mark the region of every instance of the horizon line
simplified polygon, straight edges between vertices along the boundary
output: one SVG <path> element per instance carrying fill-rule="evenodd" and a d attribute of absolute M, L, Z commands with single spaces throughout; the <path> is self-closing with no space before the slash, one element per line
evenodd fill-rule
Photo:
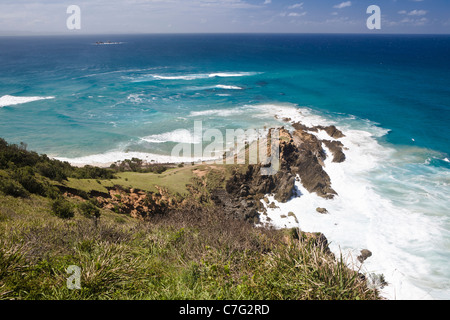
<path fill-rule="evenodd" d="M 375 35 L 386 35 L 411 36 L 415 35 L 420 36 L 450 36 L 450 33 L 394 33 L 372 32 L 152 32 L 108 33 L 85 33 L 65 32 L 63 33 L 32 33 L 4 34 L 0 34 L 0 37 L 31 37 L 54 36 L 65 36 L 69 37 L 78 36 L 121 36 L 144 35 Z"/>

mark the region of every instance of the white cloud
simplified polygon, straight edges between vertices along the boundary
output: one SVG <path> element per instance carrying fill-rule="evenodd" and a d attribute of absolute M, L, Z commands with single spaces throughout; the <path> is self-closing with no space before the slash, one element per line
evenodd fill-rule
<path fill-rule="evenodd" d="M 428 19 L 424 17 L 423 17 L 419 19 L 413 19 L 407 17 L 400 21 L 400 23 L 413 25 L 414 26 L 421 26 L 425 25 L 428 21 Z"/>
<path fill-rule="evenodd" d="M 264 3 L 265 4 L 271 4 L 272 1 L 270 0 L 265 0 Z"/>
<path fill-rule="evenodd" d="M 411 16 L 422 16 L 427 14 L 427 11 L 425 10 L 413 10 L 409 12 L 405 11 L 406 10 L 402 10 L 398 12 L 399 14 Z"/>
<path fill-rule="evenodd" d="M 334 6 L 334 8 L 340 9 L 351 6 L 352 5 L 351 1 L 346 1 Z"/>
<path fill-rule="evenodd" d="M 295 8 L 299 9 L 302 9 L 303 7 L 304 2 L 303 4 L 303 2 L 301 3 L 294 4 L 288 7 L 288 9 L 297 9 Z"/>
<path fill-rule="evenodd" d="M 287 15 L 290 17 L 298 17 L 305 16 L 306 14 L 306 12 L 298 13 L 292 12 Z"/>
<path fill-rule="evenodd" d="M 427 13 L 427 11 L 423 10 L 412 10 L 414 11 L 410 11 L 408 14 L 408 15 L 413 16 L 419 16 L 426 15 Z"/>

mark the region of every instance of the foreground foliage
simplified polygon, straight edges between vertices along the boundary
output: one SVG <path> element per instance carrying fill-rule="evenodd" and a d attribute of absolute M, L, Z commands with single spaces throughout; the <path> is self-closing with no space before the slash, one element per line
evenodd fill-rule
<path fill-rule="evenodd" d="M 34 195 L 25 200 L 8 196 L 0 196 L 0 299 L 377 299 L 377 293 L 369 289 L 358 273 L 337 262 L 320 247 L 285 232 L 255 228 L 251 224 L 225 218 L 212 209 L 202 209 L 192 206 L 180 211 L 157 217 L 148 222 L 140 222 L 131 218 L 104 211 L 96 224 L 79 209 L 72 219 L 61 219 L 52 213 L 52 200 Z M 68 275 L 66 270 L 71 264 L 81 267 L 81 290 L 69 290 L 66 285 Z"/>

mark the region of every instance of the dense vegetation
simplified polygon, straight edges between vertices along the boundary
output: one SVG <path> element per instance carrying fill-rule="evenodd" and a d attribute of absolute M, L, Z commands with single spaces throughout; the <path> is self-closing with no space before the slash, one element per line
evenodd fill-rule
<path fill-rule="evenodd" d="M 19 176 L 19 178 L 23 174 L 29 175 L 27 174 L 37 173 L 45 177 L 55 181 L 60 181 L 65 180 L 69 177 L 80 179 L 110 179 L 114 178 L 114 174 L 112 170 L 90 166 L 86 166 L 81 168 L 71 166 L 68 162 L 64 162 L 57 160 L 48 158 L 46 155 L 40 155 L 35 152 L 27 150 L 27 145 L 23 143 L 17 144 L 8 144 L 4 139 L 0 138 L 0 169 L 8 170 L 10 172 Z"/>
<path fill-rule="evenodd" d="M 167 165 L 157 164 L 159 163 L 152 164 L 144 163 L 144 161 L 140 159 L 134 157 L 131 159 L 127 159 L 111 164 L 110 168 L 116 172 L 122 172 L 129 171 L 143 173 L 161 173 L 167 170 Z"/>
<path fill-rule="evenodd" d="M 147 221 L 142 221 L 98 207 L 94 199 L 65 198 L 54 185 L 60 179 L 85 177 L 106 178 L 113 174 L 110 170 L 90 167 L 79 168 L 27 151 L 25 145 L 8 145 L 4 140 L 0 141 L 0 299 L 378 299 L 377 291 L 369 288 L 360 274 L 347 268 L 345 263 L 329 254 L 326 247 L 295 229 L 280 231 L 254 227 L 252 224 L 230 218 L 211 205 L 199 205 L 195 197 L 186 197 L 183 207 L 153 216 Z M 68 276 L 66 271 L 71 264 L 81 267 L 81 290 L 69 290 L 66 285 Z"/>

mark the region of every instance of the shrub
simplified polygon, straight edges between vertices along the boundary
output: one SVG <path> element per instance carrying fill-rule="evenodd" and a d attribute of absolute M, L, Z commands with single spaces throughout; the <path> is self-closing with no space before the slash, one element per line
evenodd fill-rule
<path fill-rule="evenodd" d="M 41 194 L 43 190 L 43 186 L 41 184 L 35 177 L 34 172 L 32 168 L 27 166 L 28 167 L 19 168 L 15 170 L 14 169 L 13 178 L 21 184 L 25 189 L 31 193 L 37 194 Z"/>
<path fill-rule="evenodd" d="M 78 207 L 81 212 L 85 217 L 90 218 L 99 218 L 100 216 L 100 211 L 99 209 L 93 202 L 89 201 L 84 201 L 86 202 L 82 202 Z"/>
<path fill-rule="evenodd" d="M 39 173 L 44 176 L 52 180 L 55 180 L 60 182 L 64 180 L 67 180 L 67 177 L 62 168 L 61 168 L 54 163 L 52 164 L 48 162 L 41 162 L 36 165 L 36 168 Z"/>
<path fill-rule="evenodd" d="M 114 179 L 115 177 L 113 171 L 109 169 L 90 166 L 88 165 L 85 166 L 81 168 L 76 168 L 74 167 L 72 168 L 73 172 L 70 177 L 81 179 Z"/>
<path fill-rule="evenodd" d="M 30 167 L 25 167 L 21 168 L 16 168 L 11 176 L 24 187 L 28 192 L 50 198 L 55 199 L 60 193 L 58 189 L 47 181 L 39 181 L 36 177 L 32 168 Z"/>
<path fill-rule="evenodd" d="M 9 179 L 1 179 L 0 182 L 0 191 L 4 193 L 6 195 L 8 195 L 16 197 L 27 197 L 29 196 L 29 192 L 19 183 L 13 180 Z"/>
<path fill-rule="evenodd" d="M 69 219 L 73 217 L 74 215 L 74 211 L 70 202 L 62 198 L 58 198 L 53 202 L 52 206 L 52 210 L 55 215 L 61 218 L 65 219 Z"/>

